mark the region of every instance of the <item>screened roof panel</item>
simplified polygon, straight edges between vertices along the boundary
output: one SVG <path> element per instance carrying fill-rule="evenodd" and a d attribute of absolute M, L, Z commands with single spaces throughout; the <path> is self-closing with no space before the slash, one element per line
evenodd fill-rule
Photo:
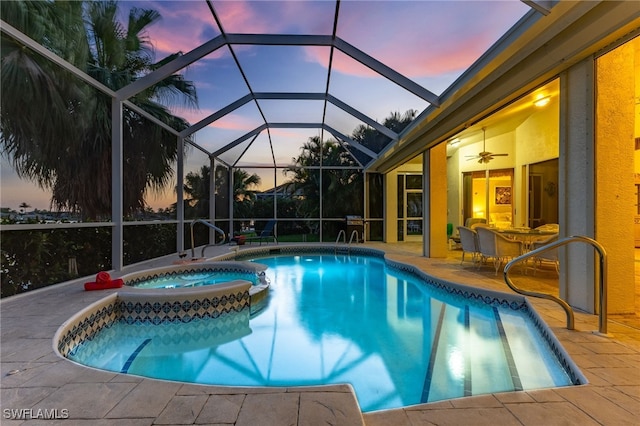
<path fill-rule="evenodd" d="M 241 46 L 235 50 L 240 64 L 254 92 L 324 92 L 326 88 L 327 72 L 329 57 L 329 47 L 308 48 L 303 46 Z"/>
<path fill-rule="evenodd" d="M 251 101 L 232 112 L 213 122 L 196 133 L 196 143 L 210 152 L 215 152 L 264 124 L 264 122 L 255 102 Z"/>
<path fill-rule="evenodd" d="M 320 136 L 322 130 L 310 128 L 306 129 L 292 128 L 272 128 L 270 131 L 273 144 L 273 149 L 277 166 L 289 166 L 294 164 L 294 159 L 298 157 L 302 154 L 302 147 L 308 142 L 310 138 Z M 325 131 L 324 133 L 325 140 L 329 136 Z"/>
<path fill-rule="evenodd" d="M 220 154 L 217 157 L 221 160 L 232 166 L 237 163 L 240 158 L 246 151 L 256 138 L 257 135 L 255 135 L 239 143 Z"/>
<path fill-rule="evenodd" d="M 163 18 L 147 27 L 141 36 L 153 45 L 156 63 L 171 53 L 181 52 L 184 56 L 170 64 L 196 86 L 199 102 L 198 112 L 176 104 L 171 97 L 160 101 L 193 125 L 217 113 L 222 117 L 196 132 L 192 137 L 199 146 L 233 164 L 253 138 L 252 132 L 272 122 L 323 122 L 323 101 L 266 100 L 260 95 L 271 91 L 292 94 L 311 94 L 315 97 L 333 96 L 359 112 L 380 123 L 393 112 L 403 113 L 411 109 L 421 112 L 431 103 L 438 104 L 438 96 L 532 8 L 525 2 L 517 0 L 425 1 L 341 1 L 336 9 L 336 1 L 272 1 L 141 0 L 118 2 L 120 22 L 125 28 L 130 8 L 157 10 Z M 247 149 L 245 163 L 264 163 L 272 154 L 265 149 L 270 133 L 277 166 L 289 166 L 309 137 L 320 135 L 326 140 L 332 137 L 326 130 L 273 128 L 259 132 L 259 142 Z M 361 121 L 328 101 L 325 123 L 349 137 Z M 167 76 L 156 71 L 122 88 L 109 87 L 125 99 L 129 99 Z M 48 38 L 29 33 L 29 28 L 16 28 L 38 39 L 39 49 L 17 35 L 17 41 L 39 52 L 48 49 L 67 59 L 61 46 L 46 46 Z M 379 70 L 386 67 L 398 75 L 406 87 L 401 86 L 361 63 L 373 64 Z M 432 94 L 426 100 L 407 89 L 407 82 Z M 357 149 L 346 147 L 365 163 L 370 159 Z M 16 39 L 16 34 L 3 25 L 3 34 Z M 220 153 L 221 148 L 234 146 L 230 153 Z M 79 66 L 76 76 L 87 70 L 87 66 Z M 332 36 L 337 9 L 336 38 Z M 540 2 L 550 7 L 556 2 Z"/>
<path fill-rule="evenodd" d="M 361 50 L 436 94 L 440 94 L 528 11 L 529 7 L 519 0 L 498 1 L 341 1 L 336 35 Z"/>
<path fill-rule="evenodd" d="M 374 63 L 389 67 L 401 76 L 435 94 L 441 93 L 493 43 L 530 9 L 519 0 L 457 2 L 443 1 L 342 1 L 338 4 L 334 1 L 265 1 L 194 1 L 186 2 L 164 1 L 134 2 L 138 7 L 155 8 L 163 14 L 163 21 L 175 25 L 172 35 L 188 34 L 191 40 L 199 40 L 192 47 L 176 38 L 184 53 L 220 35 L 230 37 L 231 45 L 222 47 L 193 63 L 183 71 L 185 78 L 194 82 L 198 91 L 200 112 L 174 110 L 193 124 L 247 96 L 256 96 L 258 101 L 249 101 L 250 107 L 243 106 L 198 132 L 196 142 L 206 149 L 215 152 L 259 127 L 271 123 L 325 123 L 349 137 L 362 120 L 331 103 L 322 101 L 274 99 L 262 99 L 264 93 L 310 94 L 314 96 L 331 95 L 359 112 L 380 123 L 393 112 L 403 113 L 411 109 L 421 112 L 431 103 L 369 67 Z M 333 58 L 330 63 L 332 36 L 335 25 L 337 37 L 363 53 L 366 65 L 338 47 L 333 48 Z M 297 36 L 320 36 L 310 45 L 300 45 Z M 285 145 L 299 147 L 307 140 L 310 130 L 301 129 L 306 138 Z M 252 40 L 233 44 L 234 35 L 244 35 Z M 171 40 L 167 33 L 156 32 L 162 40 Z M 294 37 L 274 40 L 268 36 L 283 35 Z M 198 15 L 193 21 L 185 21 L 192 14 Z M 285 129 L 271 129 L 272 134 Z M 261 144 L 255 144 L 249 150 L 256 149 Z M 290 154 L 285 163 L 290 164 Z"/>
<path fill-rule="evenodd" d="M 245 153 L 241 153 L 241 157 L 237 159 L 237 166 L 244 167 L 273 167 L 274 163 L 269 138 L 269 133 L 264 129 L 253 141 L 249 149 Z"/>
<path fill-rule="evenodd" d="M 273 153 L 275 157 L 277 166 L 282 167 L 291 166 L 295 164 L 294 160 L 301 155 L 303 146 L 308 143 L 310 138 L 319 137 L 322 130 L 313 128 L 307 129 L 286 129 L 276 128 L 270 130 L 273 143 Z M 308 165 L 317 166 L 316 162 Z M 325 132 L 325 140 L 329 135 Z"/>
<path fill-rule="evenodd" d="M 228 33 L 267 34 L 305 34 L 328 35 L 332 34 L 336 3 L 332 1 L 326 1 L 212 1 L 213 6 L 221 22 L 224 31 Z"/>
<path fill-rule="evenodd" d="M 321 123 L 324 106 L 324 101 L 318 100 L 272 100 L 262 99 L 257 101 L 268 122 L 273 123 Z"/>
<path fill-rule="evenodd" d="M 198 101 L 198 109 L 191 108 L 181 105 L 174 106 L 169 108 L 174 114 L 186 119 L 192 125 L 196 124 L 230 104 L 249 94 L 249 89 L 240 72 L 227 46 L 223 47 L 211 53 L 183 70 L 184 79 L 193 82 L 197 89 Z"/>
<path fill-rule="evenodd" d="M 356 128 L 361 125 L 365 125 L 365 123 L 347 112 L 331 103 L 327 104 L 326 117 L 326 124 L 336 130 L 337 130 L 346 136 L 352 137 L 351 136 Z"/>
<path fill-rule="evenodd" d="M 427 107 L 429 103 L 363 65 L 341 52 L 335 52 L 333 60 L 333 70 L 330 83 L 329 93 L 376 121 L 381 122 L 392 112 L 397 111 L 403 113 L 410 109 L 415 109 L 420 112 Z"/>

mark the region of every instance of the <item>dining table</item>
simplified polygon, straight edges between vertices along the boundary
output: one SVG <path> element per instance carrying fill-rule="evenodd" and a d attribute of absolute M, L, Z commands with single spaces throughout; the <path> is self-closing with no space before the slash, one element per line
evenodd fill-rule
<path fill-rule="evenodd" d="M 495 231 L 508 237 L 517 240 L 522 241 L 524 246 L 525 250 L 529 250 L 533 242 L 557 234 L 557 232 L 553 230 L 537 229 L 528 228 L 524 227 L 516 227 L 518 228 L 513 228 L 495 229 Z"/>

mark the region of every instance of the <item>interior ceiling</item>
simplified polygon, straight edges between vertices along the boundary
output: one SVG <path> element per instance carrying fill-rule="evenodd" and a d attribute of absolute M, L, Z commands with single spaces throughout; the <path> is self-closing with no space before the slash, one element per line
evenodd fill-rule
<path fill-rule="evenodd" d="M 559 84 L 558 80 L 553 80 L 547 84 L 520 98 L 473 125 L 456 135 L 453 139 L 458 138 L 461 142 L 449 148 L 458 149 L 463 146 L 472 143 L 477 143 L 482 141 L 482 128 L 486 129 L 487 138 L 515 131 L 517 127 L 526 120 L 541 107 L 537 106 L 535 102 L 542 98 L 548 99 L 549 103 L 541 106 L 548 109 L 559 101 Z"/>
<path fill-rule="evenodd" d="M 193 135 L 194 145 L 231 167 L 288 167 L 309 137 L 333 138 L 341 142 L 363 168 L 386 146 L 397 142 L 402 136 L 381 124 L 390 114 L 415 110 L 417 115 L 430 105 L 439 105 L 439 95 L 495 42 L 538 3 L 527 1 L 480 1 L 476 2 L 416 1 L 206 1 L 198 2 L 157 2 L 165 22 L 177 6 L 185 14 L 188 7 L 202 26 L 200 35 L 207 33 L 209 41 L 197 46 L 192 42 L 184 46 L 187 69 L 185 78 L 194 80 L 200 99 L 200 111 L 174 110 L 176 114 L 185 117 L 193 126 L 182 135 Z M 363 146 L 351 138 L 354 129 L 361 125 L 374 128 L 383 136 L 384 146 Z M 460 52 L 451 50 L 447 42 L 453 39 Z M 493 19 L 477 20 L 478 12 Z M 131 2 L 150 8 L 149 2 Z M 176 35 L 176 44 L 185 38 Z M 480 35 L 487 37 L 477 44 Z M 196 55 L 198 48 L 206 53 Z M 151 33 L 152 40 L 160 36 Z"/>

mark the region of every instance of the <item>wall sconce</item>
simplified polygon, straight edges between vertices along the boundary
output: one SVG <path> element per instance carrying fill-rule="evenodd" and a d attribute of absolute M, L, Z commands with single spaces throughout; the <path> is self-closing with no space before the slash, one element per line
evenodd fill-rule
<path fill-rule="evenodd" d="M 451 140 L 447 143 L 451 146 L 454 146 L 458 144 L 460 141 L 460 139 L 459 138 L 455 138 Z"/>
<path fill-rule="evenodd" d="M 546 105 L 550 102 L 550 96 L 540 96 L 542 97 L 538 97 L 533 103 L 536 107 L 542 107 Z"/>

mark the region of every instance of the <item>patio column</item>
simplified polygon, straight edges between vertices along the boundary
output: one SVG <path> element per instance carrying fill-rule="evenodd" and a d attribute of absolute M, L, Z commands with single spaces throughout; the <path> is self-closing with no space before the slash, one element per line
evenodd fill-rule
<path fill-rule="evenodd" d="M 177 137 L 177 156 L 176 179 L 176 193 L 177 197 L 176 212 L 178 224 L 177 225 L 177 246 L 176 248 L 178 253 L 184 251 L 184 235 L 185 231 L 184 214 L 184 187 L 183 183 L 184 175 L 184 138 L 179 136 Z"/>
<path fill-rule="evenodd" d="M 560 144 L 559 167 L 559 221 L 561 237 L 579 235 L 595 238 L 595 152 L 594 129 L 594 58 L 587 58 L 560 75 L 560 129 L 559 140 Z M 595 257 L 593 248 L 583 243 L 573 243 L 559 250 L 560 268 L 560 294 L 571 306 L 595 314 L 595 290 L 596 286 Z"/>
<path fill-rule="evenodd" d="M 423 251 L 424 257 L 442 258 L 447 256 L 447 236 L 446 232 L 447 220 L 447 174 L 446 143 L 441 143 L 426 151 L 423 155 Z"/>
<path fill-rule="evenodd" d="M 121 101 L 116 98 L 112 98 L 112 192 L 111 196 L 112 200 L 112 219 L 113 224 L 112 233 L 112 269 L 118 272 L 122 271 L 123 267 L 123 141 L 122 118 L 123 107 Z"/>
<path fill-rule="evenodd" d="M 210 165 L 209 188 L 210 186 L 209 203 L 209 210 L 208 215 L 213 225 L 218 226 L 215 221 L 216 217 L 216 194 L 215 171 L 216 164 L 215 157 L 211 156 L 209 158 L 210 162 L 209 167 Z M 215 232 L 213 229 L 209 229 L 213 232 L 210 235 L 210 242 L 215 241 Z M 213 241 L 211 238 L 214 238 Z"/>
<path fill-rule="evenodd" d="M 383 230 L 384 240 L 387 243 L 393 243 L 398 242 L 398 201 L 398 175 L 396 170 L 395 170 L 388 173 L 384 174 L 384 188 L 385 192 L 384 215 Z"/>

